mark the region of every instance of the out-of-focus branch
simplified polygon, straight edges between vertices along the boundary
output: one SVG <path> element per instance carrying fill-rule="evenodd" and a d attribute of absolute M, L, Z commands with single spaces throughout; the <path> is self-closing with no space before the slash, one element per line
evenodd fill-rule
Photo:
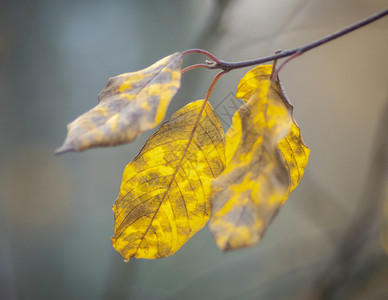
<path fill-rule="evenodd" d="M 214 38 L 220 35 L 219 32 L 219 28 L 220 22 L 225 12 L 228 7 L 234 0 L 213 0 L 213 7 L 211 12 L 207 20 L 205 25 L 196 39 L 194 40 L 193 45 L 196 48 L 200 48 L 204 49 L 211 48 L 211 46 L 215 44 Z"/>
<path fill-rule="evenodd" d="M 349 280 L 350 276 L 354 271 L 367 256 L 365 255 L 372 246 L 377 244 L 380 225 L 382 218 L 382 210 L 385 191 L 388 185 L 388 104 L 385 109 L 380 122 L 375 139 L 375 146 L 374 155 L 370 167 L 369 174 L 358 210 L 350 224 L 330 262 L 316 281 L 314 299 L 332 299 L 340 293 Z"/>

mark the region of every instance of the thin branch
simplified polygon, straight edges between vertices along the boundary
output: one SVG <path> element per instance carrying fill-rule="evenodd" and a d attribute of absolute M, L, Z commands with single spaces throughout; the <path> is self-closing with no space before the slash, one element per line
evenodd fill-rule
<path fill-rule="evenodd" d="M 261 64 L 283 58 L 292 56 L 296 54 L 300 55 L 315 48 L 331 41 L 378 20 L 388 15 L 388 7 L 387 9 L 368 18 L 354 24 L 342 30 L 311 43 L 301 47 L 293 49 L 283 51 L 274 55 L 258 59 L 240 62 L 225 62 L 216 58 L 215 56 L 208 52 L 204 50 L 198 49 L 192 49 L 188 50 L 183 53 L 185 55 L 191 53 L 200 53 L 205 55 L 212 59 L 213 63 L 208 65 L 210 69 L 221 69 L 227 72 L 231 70 L 236 69 L 248 67 Z"/>
<path fill-rule="evenodd" d="M 185 68 L 181 70 L 181 72 L 182 74 L 190 70 L 198 68 L 204 68 L 211 69 L 211 67 L 207 64 L 194 64 L 196 65 L 192 65 Z"/>
<path fill-rule="evenodd" d="M 223 28 L 220 25 L 221 20 L 223 17 L 225 12 L 230 5 L 237 0 L 212 0 L 211 8 L 206 19 L 203 23 L 205 23 L 198 35 L 191 44 L 196 48 L 206 49 L 210 47 L 216 43 L 222 36 L 224 32 Z"/>
<path fill-rule="evenodd" d="M 276 72 L 277 68 L 276 69 L 277 65 L 278 59 L 276 59 L 273 61 L 272 68 L 272 72 L 270 76 L 270 80 L 272 84 L 278 76 L 278 72 Z M 275 51 L 275 54 L 278 54 L 282 52 L 284 50 L 279 50 Z"/>
<path fill-rule="evenodd" d="M 207 93 L 205 97 L 204 102 L 207 102 L 213 90 L 215 85 L 221 76 L 225 74 L 226 73 L 228 72 L 224 70 L 225 71 L 222 71 L 216 74 L 211 83 L 208 89 Z"/>
<path fill-rule="evenodd" d="M 217 57 L 216 57 L 212 54 L 209 52 L 205 50 L 199 49 L 190 49 L 185 51 L 181 54 L 184 56 L 191 53 L 199 53 L 205 55 L 209 58 L 215 63 L 220 63 L 220 62 Z"/>
<path fill-rule="evenodd" d="M 303 53 L 298 52 L 293 55 L 289 57 L 283 62 L 282 63 L 279 67 L 280 68 L 275 69 L 275 67 L 273 68 L 274 70 L 273 78 L 277 78 L 279 73 L 287 63 L 297 57 L 298 57 Z M 272 76 L 271 77 L 272 79 Z"/>
<path fill-rule="evenodd" d="M 202 117 L 202 114 L 213 90 L 215 85 L 221 76 L 227 72 L 228 71 L 220 71 L 220 72 L 216 74 L 211 83 L 206 94 L 204 101 L 200 110 L 189 139 L 186 147 L 184 151 L 182 159 L 179 164 L 177 169 L 179 169 L 184 157 L 186 156 L 188 149 L 194 137 L 195 132 L 199 124 Z"/>

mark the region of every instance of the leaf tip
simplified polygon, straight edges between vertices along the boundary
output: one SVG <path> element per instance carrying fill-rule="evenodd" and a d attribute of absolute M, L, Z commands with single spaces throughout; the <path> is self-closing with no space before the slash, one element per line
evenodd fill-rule
<path fill-rule="evenodd" d="M 63 154 L 67 152 L 75 151 L 74 146 L 73 148 L 72 144 L 64 143 L 61 147 L 57 148 L 54 152 L 55 155 L 59 155 Z"/>
<path fill-rule="evenodd" d="M 117 244 L 117 240 L 114 234 L 111 238 L 112 245 L 115 250 L 121 254 L 121 255 L 124 259 L 123 261 L 127 263 L 128 263 L 131 257 L 131 255 L 127 255 L 119 248 Z"/>

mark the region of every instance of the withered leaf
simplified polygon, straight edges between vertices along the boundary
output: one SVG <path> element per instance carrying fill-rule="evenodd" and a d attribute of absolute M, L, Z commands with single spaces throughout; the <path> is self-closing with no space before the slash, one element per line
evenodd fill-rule
<path fill-rule="evenodd" d="M 112 239 L 113 246 L 127 261 L 134 256 L 138 258 L 159 258 L 168 256 L 174 253 L 198 231 L 207 223 L 210 213 L 210 181 L 221 173 L 224 168 L 225 162 L 224 136 L 221 125 L 211 106 L 207 103 L 193 136 L 193 129 L 203 104 L 203 99 L 189 104 L 172 115 L 148 141 L 135 159 L 128 164 L 124 172 L 119 195 L 113 207 L 115 218 L 115 230 Z"/>
<path fill-rule="evenodd" d="M 122 74 L 109 79 L 107 84 L 98 97 L 98 104 L 93 108 L 79 117 L 67 126 L 68 132 L 64 144 L 55 152 L 59 154 L 70 151 L 80 151 L 95 147 L 112 146 L 131 142 L 144 132 L 157 126 L 163 119 L 170 102 L 180 86 L 182 53 L 175 53 L 160 60 L 146 69 L 135 72 Z"/>
<path fill-rule="evenodd" d="M 283 93 L 278 80 L 271 84 L 269 80 L 272 70 L 272 66 L 260 66 L 248 72 L 240 82 L 237 95 L 247 102 L 236 113 L 233 119 L 233 123 L 226 135 L 226 168 L 220 176 L 212 181 L 212 192 L 211 196 L 213 215 L 209 225 L 219 247 L 223 250 L 234 249 L 253 245 L 259 241 L 273 217 L 302 177 L 307 162 L 309 151 L 301 139 L 299 129 L 293 121 L 292 116 L 292 107 Z"/>

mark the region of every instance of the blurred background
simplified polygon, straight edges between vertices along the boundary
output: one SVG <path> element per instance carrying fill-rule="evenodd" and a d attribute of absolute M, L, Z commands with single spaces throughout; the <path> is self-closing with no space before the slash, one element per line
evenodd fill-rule
<path fill-rule="evenodd" d="M 97 104 L 97 96 L 109 77 L 143 68 L 172 53 L 190 48 L 205 48 L 226 61 L 246 60 L 271 55 L 277 50 L 297 47 L 315 40 L 387 8 L 388 0 L 226 0 L 106 1 L 0 0 L 0 299 L 388 299 L 388 75 L 388 17 L 310 52 L 290 62 L 280 74 L 286 92 L 295 107 L 295 116 L 311 154 L 304 178 L 274 220 L 262 241 L 253 248 L 227 253 L 219 252 L 207 228 L 198 233 L 176 255 L 160 260 L 131 260 L 127 264 L 111 245 L 114 221 L 111 208 L 118 193 L 124 166 L 133 159 L 152 132 L 148 132 L 130 145 L 55 156 L 53 152 L 64 140 L 68 123 Z M 190 101 L 203 98 L 214 72 L 200 69 L 183 75 L 182 87 L 169 108 L 169 115 Z M 212 105 L 222 108 L 221 102 L 233 92 L 246 69 L 230 72 L 219 81 L 211 98 Z M 184 64 L 204 62 L 202 57 L 193 53 Z"/>

